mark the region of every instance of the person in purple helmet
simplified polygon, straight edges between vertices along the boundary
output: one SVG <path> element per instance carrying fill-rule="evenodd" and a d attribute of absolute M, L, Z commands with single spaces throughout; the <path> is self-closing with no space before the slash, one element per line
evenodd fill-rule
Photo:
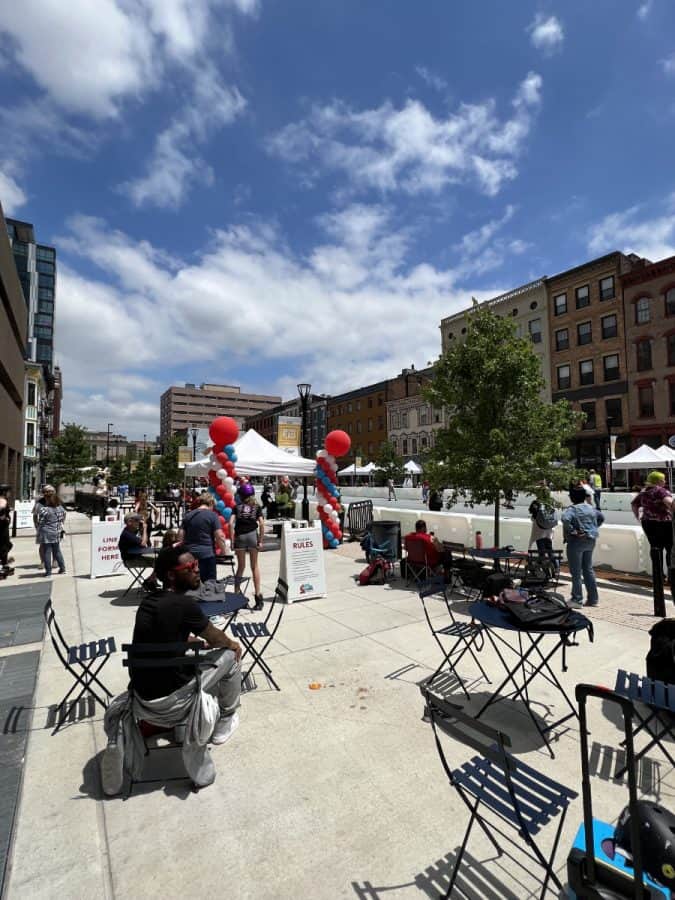
<path fill-rule="evenodd" d="M 255 603 L 253 609 L 259 611 L 263 609 L 263 598 L 261 593 L 258 555 L 263 546 L 264 534 L 264 521 L 262 508 L 256 503 L 254 486 L 249 481 L 239 485 L 239 501 L 236 505 L 230 520 L 231 539 L 237 558 L 237 571 L 235 577 L 236 590 L 239 590 L 241 581 L 245 570 L 247 552 L 248 553 L 254 585 Z"/>

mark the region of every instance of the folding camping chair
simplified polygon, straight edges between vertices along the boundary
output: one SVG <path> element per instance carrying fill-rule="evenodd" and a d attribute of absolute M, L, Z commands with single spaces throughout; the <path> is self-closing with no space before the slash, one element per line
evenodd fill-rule
<path fill-rule="evenodd" d="M 420 590 L 419 594 L 428 626 L 443 655 L 443 659 L 433 674 L 423 681 L 424 689 L 431 688 L 446 664 L 450 672 L 458 681 L 468 700 L 470 697 L 464 681 L 455 668 L 468 651 L 486 681 L 491 683 L 476 655 L 482 649 L 484 641 L 481 624 L 470 622 L 458 621 L 453 614 L 451 596 L 442 579 L 428 584 Z M 452 624 L 439 628 L 435 627 L 427 607 L 427 598 L 440 593 L 443 597 Z M 449 638 L 454 641 L 449 650 L 445 649 L 442 638 Z"/>
<path fill-rule="evenodd" d="M 114 637 L 99 639 L 72 646 L 68 644 L 58 624 L 51 599 L 45 605 L 43 613 L 49 632 L 52 644 L 63 666 L 73 677 L 74 683 L 56 708 L 56 724 L 53 734 L 57 732 L 84 695 L 92 696 L 105 710 L 112 694 L 99 679 L 99 673 L 110 657 L 116 650 Z M 80 691 L 67 707 L 67 701 L 79 685 Z M 93 686 L 97 686 L 103 696 L 101 696 Z"/>
<path fill-rule="evenodd" d="M 427 690 L 426 699 L 439 758 L 450 783 L 471 813 L 466 832 L 457 854 L 445 899 L 451 896 L 474 822 L 478 823 L 500 858 L 505 851 L 494 834 L 506 839 L 510 836 L 500 826 L 505 825 L 515 833 L 512 841 L 528 859 L 542 867 L 545 872 L 540 898 L 544 898 L 550 879 L 561 893 L 564 889 L 554 870 L 554 860 L 568 807 L 577 794 L 565 786 L 549 778 L 507 752 L 512 743 L 508 736 L 474 719 L 452 704 Z M 481 754 L 452 771 L 446 758 L 440 736 L 440 730 L 470 746 Z M 535 840 L 541 829 L 559 815 L 559 819 L 550 856 L 546 858 Z M 481 813 L 482 808 L 491 815 L 490 819 Z"/>
<path fill-rule="evenodd" d="M 241 623 L 234 622 L 229 626 L 233 637 L 241 641 L 243 648 L 241 659 L 242 668 L 245 659 L 250 654 L 252 660 L 248 668 L 242 676 L 242 684 L 246 686 L 247 690 L 254 690 L 257 686 L 251 672 L 258 666 L 277 691 L 281 690 L 272 676 L 270 667 L 263 658 L 266 649 L 273 639 L 278 629 L 282 619 L 288 595 L 288 583 L 279 577 L 272 602 L 263 622 L 255 622 L 249 621 Z M 260 650 L 255 645 L 261 639 L 265 639 Z"/>
<path fill-rule="evenodd" d="M 675 721 L 672 717 L 675 712 L 675 686 L 622 670 L 618 670 L 614 691 L 620 696 L 625 697 L 633 701 L 635 715 L 640 723 L 633 732 L 633 739 L 644 728 L 652 738 L 646 746 L 634 755 L 635 764 L 656 744 L 674 767 L 675 761 L 663 742 L 665 736 L 675 739 Z M 649 708 L 650 712 L 645 718 L 635 705 L 637 700 Z M 627 764 L 614 774 L 614 778 L 621 778 L 626 770 Z M 649 726 L 655 719 L 656 723 L 653 732 Z M 626 745 L 624 739 L 622 746 Z"/>
<path fill-rule="evenodd" d="M 201 693 L 201 675 L 203 669 L 213 667 L 217 664 L 199 655 L 206 646 L 200 640 L 191 642 L 122 644 L 121 650 L 128 655 L 122 661 L 123 667 L 130 669 L 175 669 L 186 670 L 194 674 L 195 695 Z M 143 739 L 146 758 L 153 751 L 175 749 L 183 743 L 175 739 L 175 726 L 165 727 L 146 720 L 136 719 L 136 724 Z M 187 774 L 183 776 L 165 778 L 145 779 L 141 781 L 130 780 L 129 787 L 124 799 L 128 799 L 135 784 L 155 783 L 189 779 Z M 159 745 L 154 741 L 152 745 L 147 742 L 162 736 L 168 737 L 168 744 Z M 192 790 L 196 793 L 198 789 L 192 782 Z"/>
<path fill-rule="evenodd" d="M 423 541 L 406 537 L 405 542 L 406 557 L 405 558 L 405 574 L 406 586 L 412 578 L 416 586 L 420 587 L 438 573 L 441 564 L 433 565 L 429 562 L 429 549 Z"/>
<path fill-rule="evenodd" d="M 133 579 L 122 596 L 122 600 L 134 589 L 140 594 L 143 590 L 143 584 L 148 569 L 153 572 L 155 564 L 155 558 L 140 554 L 135 556 L 134 555 L 122 557 L 122 564 Z"/>

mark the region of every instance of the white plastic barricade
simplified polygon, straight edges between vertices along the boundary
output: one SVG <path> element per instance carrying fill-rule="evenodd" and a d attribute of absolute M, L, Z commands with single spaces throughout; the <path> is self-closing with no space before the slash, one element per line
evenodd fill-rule
<path fill-rule="evenodd" d="M 33 526 L 32 510 L 34 505 L 33 501 L 16 501 L 14 507 L 16 514 L 16 524 L 17 530 L 22 529 L 32 528 Z"/>
<path fill-rule="evenodd" d="M 319 522 L 315 522 L 309 527 L 294 528 L 288 523 L 283 526 L 281 545 L 280 576 L 288 583 L 288 602 L 326 596 L 326 580 L 322 529 Z"/>
<path fill-rule="evenodd" d="M 122 521 L 102 521 L 97 517 L 92 517 L 91 524 L 90 553 L 90 578 L 120 574 L 124 571 L 118 547 L 119 538 L 124 525 Z"/>

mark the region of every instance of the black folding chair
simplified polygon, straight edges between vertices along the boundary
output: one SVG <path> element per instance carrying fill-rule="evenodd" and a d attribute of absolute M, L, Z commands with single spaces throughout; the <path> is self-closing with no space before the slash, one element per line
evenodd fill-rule
<path fill-rule="evenodd" d="M 257 687 L 252 672 L 255 667 L 259 667 L 277 691 L 281 690 L 272 676 L 270 667 L 263 658 L 266 649 L 273 639 L 279 627 L 287 601 L 288 591 L 288 583 L 279 577 L 272 602 L 265 618 L 262 622 L 249 621 L 242 623 L 233 622 L 230 626 L 231 634 L 243 644 L 243 650 L 241 660 L 242 667 L 247 656 L 251 655 L 251 662 L 247 670 L 242 675 L 242 683 L 249 691 Z M 260 649 L 256 649 L 256 644 L 260 639 L 265 639 Z"/>
<path fill-rule="evenodd" d="M 555 589 L 558 588 L 562 558 L 562 550 L 553 550 L 542 553 L 538 550 L 528 550 L 528 557 L 525 563 L 525 570 L 520 581 L 520 587 L 527 588 L 545 588 L 551 586 Z"/>
<path fill-rule="evenodd" d="M 190 672 L 194 679 L 195 696 L 201 692 L 201 677 L 203 669 L 216 667 L 216 663 L 199 654 L 205 649 L 205 644 L 199 640 L 190 642 L 122 644 L 121 650 L 128 655 L 122 660 L 122 665 L 130 670 L 135 669 L 171 669 Z M 146 758 L 151 752 L 178 748 L 183 742 L 175 740 L 175 726 L 169 727 L 158 725 L 149 720 L 137 718 L 136 724 L 143 739 Z M 135 782 L 132 777 L 124 799 L 128 799 L 135 784 L 141 784 L 184 780 L 188 775 L 175 777 L 150 779 Z M 158 737 L 171 735 L 165 745 L 149 744 L 148 741 Z M 197 793 L 198 787 L 192 783 L 192 790 Z"/>
<path fill-rule="evenodd" d="M 451 593 L 440 578 L 433 582 L 428 583 L 419 593 L 428 626 L 443 655 L 443 659 L 433 674 L 422 682 L 423 689 L 431 689 L 446 665 L 449 671 L 459 683 L 469 701 L 470 697 L 464 681 L 457 671 L 457 667 L 466 653 L 470 654 L 485 680 L 490 684 L 490 680 L 484 670 L 476 654 L 482 650 L 485 641 L 480 623 L 459 621 L 453 615 Z M 431 618 L 427 604 L 428 598 L 440 594 L 443 598 L 451 624 L 436 628 Z M 443 639 L 451 639 L 452 645 L 446 650 Z"/>
<path fill-rule="evenodd" d="M 644 728 L 651 738 L 647 745 L 634 755 L 635 764 L 654 746 L 658 746 L 670 763 L 675 767 L 675 761 L 663 742 L 663 738 L 668 736 L 675 741 L 675 686 L 632 673 L 628 673 L 624 670 L 618 670 L 614 689 L 616 693 L 633 701 L 634 713 L 640 724 L 633 730 L 633 739 Z M 645 718 L 635 704 L 637 700 L 649 708 L 650 712 Z M 614 778 L 621 778 L 626 770 L 627 764 L 614 774 Z M 649 727 L 655 721 L 654 731 Z M 625 739 L 621 745 L 625 745 Z"/>
<path fill-rule="evenodd" d="M 507 752 L 512 743 L 508 736 L 477 721 L 454 705 L 427 690 L 425 698 L 441 763 L 450 783 L 470 812 L 469 823 L 457 855 L 445 899 L 451 896 L 474 822 L 478 823 L 500 858 L 504 852 L 514 860 L 494 835 L 511 840 L 525 857 L 543 868 L 545 872 L 540 898 L 544 897 L 550 880 L 561 893 L 564 889 L 554 870 L 554 860 L 568 807 L 578 794 L 544 775 Z M 451 770 L 445 755 L 440 736 L 441 731 L 477 750 L 479 754 L 460 768 Z M 541 829 L 559 816 L 550 856 L 546 857 L 535 840 Z M 502 826 L 509 827 L 516 837 L 505 832 Z"/>
<path fill-rule="evenodd" d="M 457 559 L 453 557 L 448 574 L 448 589 L 451 594 L 458 594 L 470 602 L 481 599 L 483 594 L 487 579 L 492 570 L 473 559 L 462 557 Z"/>
<path fill-rule="evenodd" d="M 72 711 L 83 697 L 90 696 L 106 710 L 108 701 L 113 695 L 100 680 L 98 676 L 102 668 L 116 649 L 114 637 L 94 640 L 77 645 L 68 644 L 58 624 L 51 599 L 45 605 L 43 614 L 48 628 L 52 644 L 63 666 L 73 677 L 74 683 L 56 708 L 56 724 L 53 734 L 57 732 Z M 68 700 L 79 686 L 79 692 L 69 705 Z M 100 693 L 95 689 L 94 684 L 99 689 Z"/>
<path fill-rule="evenodd" d="M 153 571 L 155 564 L 155 559 L 149 556 L 140 554 L 136 556 L 128 556 L 122 558 L 122 564 L 133 579 L 122 596 L 122 600 L 134 589 L 140 594 L 144 589 L 143 584 L 145 580 L 148 570 Z"/>

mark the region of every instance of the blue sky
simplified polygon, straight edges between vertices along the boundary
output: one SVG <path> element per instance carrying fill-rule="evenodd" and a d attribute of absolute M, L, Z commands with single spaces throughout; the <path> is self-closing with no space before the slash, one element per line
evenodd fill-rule
<path fill-rule="evenodd" d="M 564 3 L 494 0 L 406 2 L 218 0 L 25 0 L 0 4 L 0 197 L 6 213 L 34 222 L 39 239 L 59 249 L 55 356 L 65 372 L 65 418 L 97 428 L 110 421 L 131 437 L 157 432 L 159 396 L 170 383 L 220 381 L 290 397 L 298 381 L 309 381 L 319 391 L 335 392 L 394 375 L 406 364 L 424 365 L 440 353 L 439 320 L 471 303 L 617 248 L 658 258 L 675 253 L 675 5 L 669 0 L 568 0 Z"/>

